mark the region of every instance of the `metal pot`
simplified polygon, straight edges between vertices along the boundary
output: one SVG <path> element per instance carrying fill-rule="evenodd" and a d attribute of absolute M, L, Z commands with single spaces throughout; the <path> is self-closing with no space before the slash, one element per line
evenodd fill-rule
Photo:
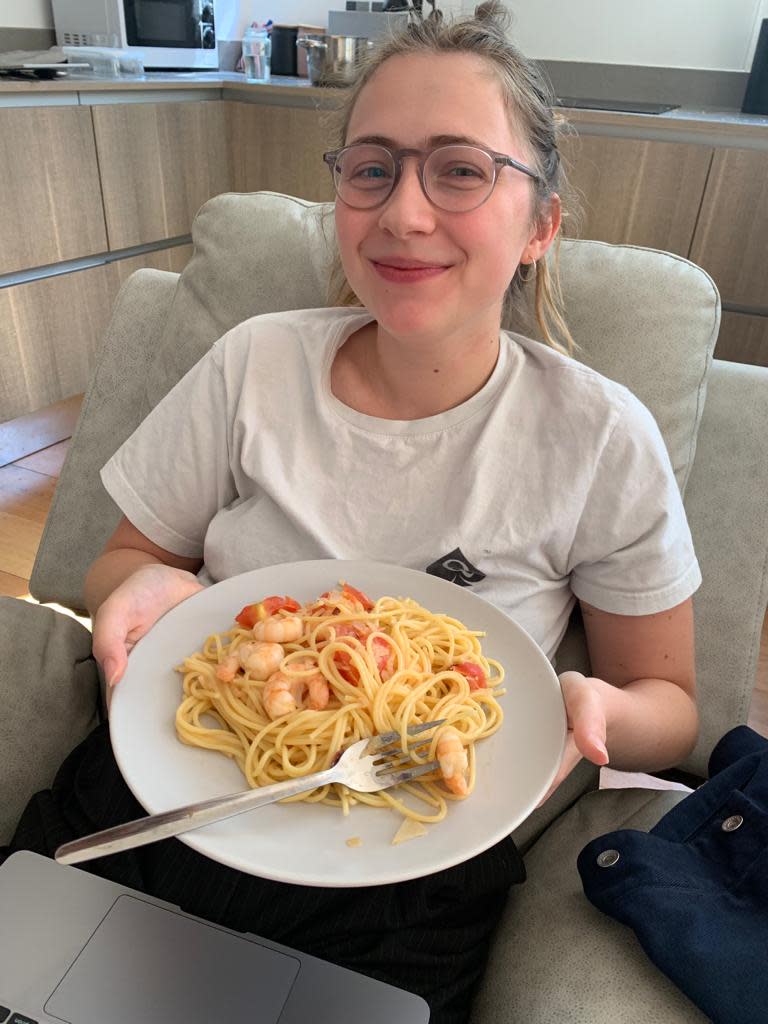
<path fill-rule="evenodd" d="M 359 65 L 373 45 L 372 41 L 363 37 L 323 35 L 305 35 L 298 38 L 296 45 L 307 49 L 307 62 L 311 85 L 336 86 L 345 86 L 353 81 Z"/>

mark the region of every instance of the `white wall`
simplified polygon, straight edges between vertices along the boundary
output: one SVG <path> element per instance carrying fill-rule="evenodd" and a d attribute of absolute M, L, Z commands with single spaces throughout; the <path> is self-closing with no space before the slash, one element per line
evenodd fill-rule
<path fill-rule="evenodd" d="M 51 0 L 0 0 L 0 26 L 12 28 L 53 28 L 53 19 L 51 5 Z"/>
<path fill-rule="evenodd" d="M 524 52 L 533 58 L 649 66 L 731 70 L 750 70 L 761 19 L 768 17 L 768 0 L 505 0 L 515 16 L 515 38 Z M 472 5 L 465 0 L 461 9 L 472 10 Z"/>
<path fill-rule="evenodd" d="M 220 39 L 234 39 L 241 38 L 246 26 L 254 20 L 262 23 L 271 18 L 275 23 L 292 25 L 301 24 L 327 26 L 329 10 L 345 10 L 345 0 L 216 0 L 218 31 Z M 438 7 L 447 14 L 462 11 L 462 0 L 438 0 Z M 424 0 L 424 9 L 431 9 L 429 4 Z"/>

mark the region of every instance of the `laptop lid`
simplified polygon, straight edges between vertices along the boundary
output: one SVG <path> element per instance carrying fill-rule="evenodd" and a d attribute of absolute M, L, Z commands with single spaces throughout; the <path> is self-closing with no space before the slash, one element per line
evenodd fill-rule
<path fill-rule="evenodd" d="M 0 865 L 0 1007 L 7 1009 L 6 1024 L 24 1021 L 77 1024 L 190 1024 L 247 1020 L 256 1024 L 359 1024 L 362 1018 L 367 1024 L 427 1024 L 429 1007 L 420 997 L 261 938 L 223 928 L 187 914 L 177 908 L 73 867 L 68 867 L 32 853 L 19 852 Z"/>

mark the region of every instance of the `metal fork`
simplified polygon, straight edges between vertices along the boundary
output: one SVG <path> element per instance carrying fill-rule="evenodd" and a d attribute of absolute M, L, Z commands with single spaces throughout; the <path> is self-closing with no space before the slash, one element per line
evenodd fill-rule
<path fill-rule="evenodd" d="M 329 769 L 298 778 L 203 801 L 131 821 L 64 844 L 55 851 L 55 861 L 65 864 L 74 864 L 144 845 L 183 833 L 330 783 L 342 783 L 351 789 L 361 792 L 375 792 L 408 782 L 438 768 L 438 761 L 415 765 L 411 757 L 412 752 L 426 745 L 424 739 L 410 746 L 405 755 L 399 747 L 400 732 L 392 732 L 358 741 L 347 748 Z M 407 731 L 410 737 L 415 737 L 442 724 L 446 720 L 438 720 L 411 727 Z"/>

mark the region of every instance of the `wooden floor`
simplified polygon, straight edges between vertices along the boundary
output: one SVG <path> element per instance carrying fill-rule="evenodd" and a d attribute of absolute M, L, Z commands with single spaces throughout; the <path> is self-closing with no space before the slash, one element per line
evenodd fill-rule
<path fill-rule="evenodd" d="M 76 396 L 40 412 L 0 425 L 0 594 L 15 597 L 28 597 L 28 583 L 57 479 L 61 470 L 80 406 L 81 396 Z M 756 683 L 748 724 L 763 735 L 768 736 L 768 616 L 763 627 Z"/>

